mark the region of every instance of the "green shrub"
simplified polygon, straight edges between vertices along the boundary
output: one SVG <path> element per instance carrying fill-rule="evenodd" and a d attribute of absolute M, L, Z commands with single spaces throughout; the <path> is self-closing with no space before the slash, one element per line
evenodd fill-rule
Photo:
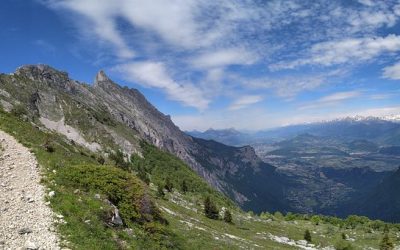
<path fill-rule="evenodd" d="M 355 248 L 351 245 L 352 244 L 343 240 L 338 242 L 337 242 L 335 246 L 335 249 L 340 250 L 352 250 Z"/>
<path fill-rule="evenodd" d="M 96 158 L 98 159 L 96 159 L 99 164 L 104 165 L 105 163 L 105 158 L 101 155 Z"/>
<path fill-rule="evenodd" d="M 51 142 L 51 141 L 48 137 L 43 145 L 44 149 L 48 152 L 51 153 L 55 152 L 55 148 L 53 142 Z"/>
<path fill-rule="evenodd" d="M 113 152 L 110 153 L 109 158 L 114 161 L 115 165 L 126 170 L 129 168 L 129 164 L 125 159 L 125 157 L 122 151 L 121 150 L 117 150 L 115 153 Z"/>
<path fill-rule="evenodd" d="M 278 220 L 280 220 L 284 219 L 284 217 L 282 213 L 278 211 L 277 210 L 274 214 L 274 218 Z"/>
<path fill-rule="evenodd" d="M 82 190 L 92 192 L 96 191 L 103 194 L 115 205 L 119 208 L 122 217 L 125 222 L 137 222 L 141 223 L 156 220 L 163 221 L 159 211 L 155 206 L 149 195 L 145 191 L 143 184 L 131 174 L 117 168 L 109 166 L 105 166 L 89 165 L 85 164 L 61 169 L 62 182 L 64 185 L 73 186 Z"/>
<path fill-rule="evenodd" d="M 21 104 L 17 104 L 16 106 L 15 104 L 11 110 L 11 114 L 15 116 L 20 118 L 27 115 L 28 113 L 26 108 Z"/>

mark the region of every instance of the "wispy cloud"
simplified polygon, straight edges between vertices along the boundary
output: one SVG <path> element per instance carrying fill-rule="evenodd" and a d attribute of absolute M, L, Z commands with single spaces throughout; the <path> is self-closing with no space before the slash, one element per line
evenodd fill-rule
<path fill-rule="evenodd" d="M 290 69 L 306 65 L 313 65 L 330 66 L 340 64 L 357 63 L 372 59 L 379 56 L 384 53 L 391 53 L 400 51 L 400 36 L 394 35 L 389 35 L 384 37 L 351 38 L 338 41 L 324 42 L 313 45 L 311 49 L 308 51 L 309 57 L 299 59 L 289 62 L 282 62 L 271 66 L 271 69 L 277 70 L 280 69 Z"/>
<path fill-rule="evenodd" d="M 208 68 L 223 67 L 231 65 L 246 65 L 253 64 L 257 59 L 257 55 L 243 49 L 239 48 L 227 48 L 229 49 L 224 49 L 216 51 L 207 52 L 191 60 L 191 62 L 195 67 L 200 68 Z"/>
<path fill-rule="evenodd" d="M 117 1 L 105 1 L 87 0 L 83 1 L 77 0 L 72 0 L 58 1 L 51 0 L 42 2 L 44 3 L 52 8 L 59 9 L 66 9 L 78 14 L 80 18 L 75 20 L 83 31 L 84 32 L 93 34 L 94 36 L 111 44 L 115 47 L 117 57 L 125 59 L 135 57 L 135 52 L 129 46 L 118 29 L 117 21 L 115 18 L 120 12 L 121 5 L 119 7 Z"/>
<path fill-rule="evenodd" d="M 206 109 L 210 101 L 203 94 L 201 90 L 193 85 L 188 83 L 184 85 L 177 83 L 168 73 L 164 64 L 159 62 L 140 62 L 138 63 L 130 63 L 118 65 L 114 67 L 114 71 L 122 74 L 122 77 L 129 81 L 138 83 L 146 87 L 151 87 L 161 89 L 165 91 L 170 99 L 178 101 L 188 106 L 194 107 L 200 110 Z"/>
<path fill-rule="evenodd" d="M 237 99 L 230 105 L 229 110 L 237 110 L 242 109 L 248 106 L 259 102 L 263 100 L 263 97 L 259 95 L 245 95 L 247 96 L 243 96 Z"/>
<path fill-rule="evenodd" d="M 42 49 L 43 49 L 51 54 L 54 54 L 56 51 L 56 47 L 54 45 L 47 41 L 42 39 L 38 39 L 33 41 L 33 44 L 41 48 Z"/>
<path fill-rule="evenodd" d="M 360 96 L 363 93 L 360 91 L 347 91 L 343 92 L 339 92 L 335 93 L 322 97 L 317 100 L 307 104 L 299 107 L 300 110 L 309 109 L 321 108 L 321 107 L 329 105 L 334 105 L 350 99 L 353 99 Z"/>

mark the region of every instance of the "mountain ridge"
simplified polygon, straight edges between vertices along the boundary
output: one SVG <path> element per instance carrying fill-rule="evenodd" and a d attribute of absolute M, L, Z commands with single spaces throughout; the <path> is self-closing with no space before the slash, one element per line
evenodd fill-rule
<path fill-rule="evenodd" d="M 241 171 L 245 171 L 255 178 L 259 168 L 274 168 L 266 165 L 254 154 L 239 148 L 231 148 L 220 143 L 213 144 L 220 151 L 230 152 L 231 156 L 227 157 L 217 153 L 212 153 L 207 149 L 208 143 L 201 143 L 183 132 L 171 121 L 170 117 L 159 112 L 138 90 L 120 86 L 111 80 L 103 71 L 99 71 L 95 77 L 93 85 L 85 84 L 69 78 L 68 73 L 57 70 L 47 65 L 27 65 L 18 68 L 14 74 L 1 76 L 0 88 L 2 92 L 0 98 L 2 106 L 10 111 L 21 108 L 25 116 L 37 124 L 59 132 L 68 137 L 74 134 L 85 145 L 99 144 L 102 151 L 114 150 L 119 148 L 128 154 L 135 153 L 140 154 L 139 140 L 144 140 L 158 147 L 179 157 L 216 189 L 224 193 L 243 206 L 253 197 L 253 193 L 240 193 L 247 190 L 240 187 Z M 272 181 L 276 178 L 280 178 L 272 171 L 268 170 L 269 175 L 265 176 Z M 261 194 L 269 194 L 268 189 L 255 190 Z M 281 209 L 271 204 L 271 210 Z M 25 91 L 15 91 L 21 88 Z M 197 161 L 202 159 L 202 165 Z M 229 172 L 234 174 L 227 176 Z"/>

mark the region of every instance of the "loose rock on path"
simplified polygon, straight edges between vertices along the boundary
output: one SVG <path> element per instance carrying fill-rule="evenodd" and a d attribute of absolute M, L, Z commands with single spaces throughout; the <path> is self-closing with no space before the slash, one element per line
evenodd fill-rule
<path fill-rule="evenodd" d="M 25 147 L 16 141 L 12 136 L 0 131 L 0 249 L 32 249 L 60 249 L 58 245 L 59 239 L 54 227 L 54 214 L 50 208 L 44 203 L 45 189 L 40 183 L 40 170 L 33 154 Z"/>

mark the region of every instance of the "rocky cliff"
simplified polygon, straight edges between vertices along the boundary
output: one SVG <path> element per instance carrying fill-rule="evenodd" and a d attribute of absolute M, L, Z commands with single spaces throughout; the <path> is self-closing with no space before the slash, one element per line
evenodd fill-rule
<path fill-rule="evenodd" d="M 70 78 L 66 72 L 59 71 L 46 65 L 27 65 L 19 68 L 12 74 L 0 76 L 0 104 L 6 110 L 12 112 L 20 112 L 22 116 L 45 128 L 55 130 L 64 135 L 72 142 L 81 144 L 94 151 L 103 151 L 121 149 L 128 154 L 135 153 L 140 154 L 139 140 L 144 140 L 179 157 L 215 188 L 229 196 L 244 207 L 252 208 L 255 204 L 260 205 L 258 199 L 266 199 L 270 201 L 267 208 L 274 210 L 283 208 L 282 203 L 282 188 L 279 182 L 279 177 L 275 172 L 275 168 L 261 161 L 256 155 L 251 147 L 230 147 L 217 142 L 197 139 L 185 134 L 171 121 L 170 117 L 159 112 L 138 90 L 120 86 L 107 77 L 103 70 L 97 74 L 92 85 L 79 82 Z"/>

